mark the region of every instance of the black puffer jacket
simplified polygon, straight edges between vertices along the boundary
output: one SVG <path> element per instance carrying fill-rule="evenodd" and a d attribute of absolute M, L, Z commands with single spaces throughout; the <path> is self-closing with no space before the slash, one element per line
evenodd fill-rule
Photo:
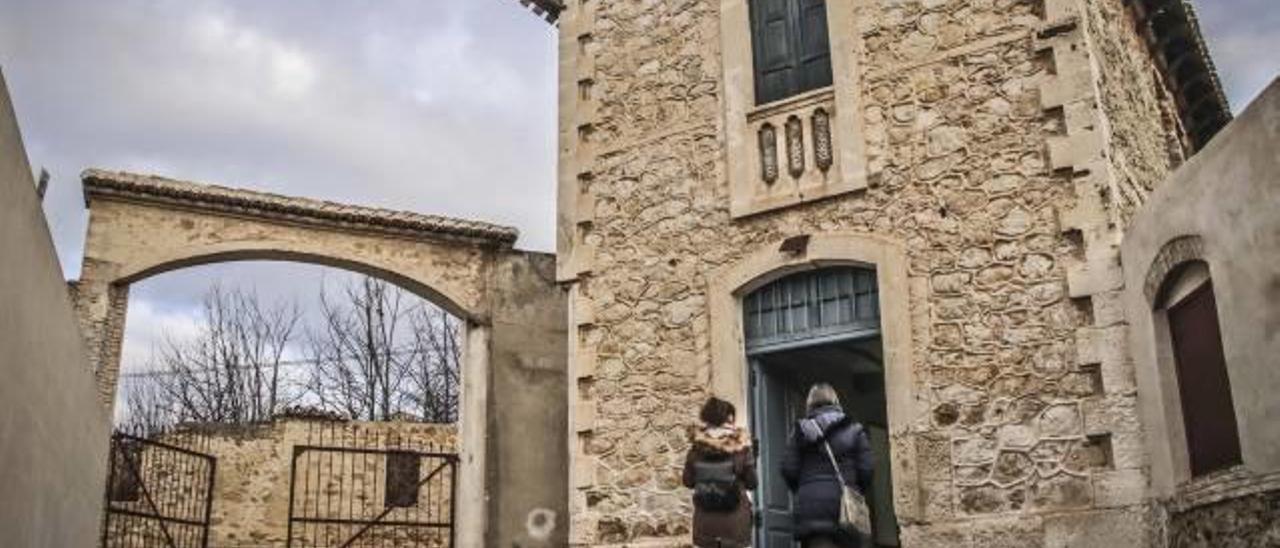
<path fill-rule="evenodd" d="M 822 442 L 829 441 L 845 480 L 865 494 L 870 485 L 873 471 L 873 457 L 869 441 L 863 427 L 846 416 L 838 406 L 824 406 L 811 411 L 808 416 L 797 423 L 782 464 L 781 472 L 789 487 L 796 495 L 794 510 L 795 534 L 800 539 L 817 535 L 836 536 L 841 493 L 837 478 Z"/>

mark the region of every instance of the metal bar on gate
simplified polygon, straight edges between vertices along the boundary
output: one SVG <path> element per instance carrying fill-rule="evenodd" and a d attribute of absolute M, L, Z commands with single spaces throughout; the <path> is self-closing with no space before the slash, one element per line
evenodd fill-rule
<path fill-rule="evenodd" d="M 112 435 L 109 447 L 110 447 L 109 456 L 109 464 L 106 488 L 104 495 L 106 511 L 104 515 L 101 538 L 101 544 L 102 548 L 106 548 L 109 536 L 112 511 L 111 507 L 113 490 L 115 481 L 116 453 L 118 449 L 118 442 L 116 436 Z"/>
<path fill-rule="evenodd" d="M 207 489 L 205 495 L 204 523 L 201 540 L 201 548 L 207 548 L 208 545 L 214 487 L 215 488 L 216 467 L 217 461 L 211 458 L 208 462 L 208 470 Z"/>
<path fill-rule="evenodd" d="M 167 443 L 119 432 L 116 436 L 135 441 L 148 445 L 159 447 L 169 450 L 204 459 L 213 459 L 211 455 Z"/>
<path fill-rule="evenodd" d="M 372 454 L 403 453 L 410 453 L 418 455 L 422 457 L 437 458 L 452 461 L 458 460 L 458 456 L 452 453 L 426 452 L 399 449 L 395 450 L 340 447 L 303 445 L 294 445 L 295 449 L 300 449 L 308 451 L 329 452 L 363 453 Z"/>
<path fill-rule="evenodd" d="M 169 517 L 120 508 L 110 510 L 113 513 L 119 515 L 166 522 L 184 526 L 197 527 L 202 527 L 204 523 L 200 521 L 179 518 Z"/>
<path fill-rule="evenodd" d="M 347 548 L 351 546 L 353 542 L 374 526 L 379 524 L 388 515 L 396 508 L 393 506 L 387 506 L 375 519 L 367 523 L 353 536 L 340 546 L 343 548 Z M 417 483 L 415 489 L 419 489 L 425 484 L 435 477 L 438 473 L 452 462 L 447 460 L 446 463 L 440 465 L 424 478 Z"/>
<path fill-rule="evenodd" d="M 125 455 L 124 459 L 126 463 L 131 469 L 131 471 L 139 481 L 139 486 L 148 505 L 156 513 L 157 517 L 163 516 L 156 505 L 145 482 L 142 478 L 141 472 L 137 463 Z M 167 543 L 170 548 L 178 548 L 163 519 L 159 519 L 158 523 Z"/>
<path fill-rule="evenodd" d="M 449 545 L 451 548 L 456 546 L 456 541 L 457 533 L 456 522 L 457 492 L 458 488 L 457 473 L 457 461 L 450 461 L 450 477 L 451 484 L 450 499 L 448 503 L 449 507 L 450 540 Z"/>
<path fill-rule="evenodd" d="M 289 504 L 287 530 L 286 542 L 286 546 L 292 546 L 293 537 L 294 510 L 297 467 L 297 462 L 299 457 L 304 451 L 303 447 L 295 446 L 292 455 L 289 494 Z"/>
<path fill-rule="evenodd" d="M 433 522 L 418 522 L 398 520 L 385 520 L 374 522 L 369 520 L 338 518 L 295 518 L 295 521 L 302 523 L 342 525 L 379 525 L 393 527 L 397 527 L 442 529 L 451 527 L 450 523 L 441 521 Z M 358 540 L 354 537 L 347 542 Z"/>

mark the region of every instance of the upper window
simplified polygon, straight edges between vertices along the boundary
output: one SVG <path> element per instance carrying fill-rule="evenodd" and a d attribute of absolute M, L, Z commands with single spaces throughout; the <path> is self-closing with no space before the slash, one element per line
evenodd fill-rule
<path fill-rule="evenodd" d="M 1191 473 L 1193 477 L 1240 464 L 1242 460 L 1233 400 L 1224 355 L 1213 287 L 1206 263 L 1195 261 L 1180 267 L 1166 283 L 1162 300 L 1166 313 L 1184 423 Z"/>
<path fill-rule="evenodd" d="M 825 0 L 750 0 L 751 31 L 754 60 L 756 104 L 763 104 L 787 98 L 808 91 L 832 85 L 831 59 Z"/>

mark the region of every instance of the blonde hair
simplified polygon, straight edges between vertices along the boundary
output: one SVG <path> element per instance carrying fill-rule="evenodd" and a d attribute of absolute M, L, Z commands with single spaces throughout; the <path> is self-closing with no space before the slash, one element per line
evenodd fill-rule
<path fill-rule="evenodd" d="M 810 411 L 826 405 L 841 406 L 839 397 L 835 389 L 829 383 L 816 383 L 809 390 L 806 402 L 806 408 Z"/>

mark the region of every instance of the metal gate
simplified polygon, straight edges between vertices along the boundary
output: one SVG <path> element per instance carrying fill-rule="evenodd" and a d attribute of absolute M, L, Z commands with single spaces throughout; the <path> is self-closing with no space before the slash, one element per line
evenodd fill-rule
<path fill-rule="evenodd" d="M 358 547 L 375 546 L 450 547 L 454 545 L 457 454 L 430 452 L 415 449 L 342 447 L 299 445 L 294 447 L 292 459 L 287 540 L 290 547 Z"/>
<path fill-rule="evenodd" d="M 181 434 L 174 435 L 172 440 L 161 441 L 117 431 L 112 435 L 105 497 L 106 507 L 101 539 L 103 548 L 146 547 L 203 548 L 208 545 L 209 529 L 216 460 L 212 455 L 181 446 L 187 437 Z"/>

